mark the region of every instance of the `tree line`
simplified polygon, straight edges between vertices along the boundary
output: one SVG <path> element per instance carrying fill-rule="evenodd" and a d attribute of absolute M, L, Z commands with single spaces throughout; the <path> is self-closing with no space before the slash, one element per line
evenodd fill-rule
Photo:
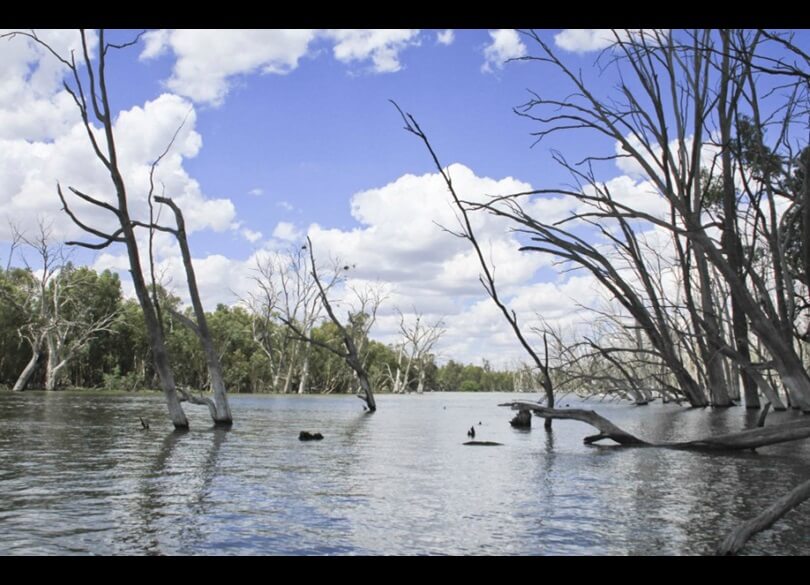
<path fill-rule="evenodd" d="M 101 388 L 130 391 L 157 388 L 158 382 L 143 315 L 137 300 L 124 298 L 119 275 L 106 269 L 101 272 L 65 261 L 63 248 L 49 245 L 45 237 L 30 241 L 46 253 L 47 269 L 38 270 L 25 266 L 0 268 L 0 386 L 21 389 Z M 323 347 L 309 344 L 291 334 L 276 307 L 261 304 L 257 295 L 250 302 L 233 306 L 221 304 L 205 314 L 229 393 L 355 393 L 358 379 L 344 361 Z M 475 365 L 452 361 L 438 366 L 434 353 L 421 353 L 418 330 L 426 328 L 419 316 L 410 323 L 402 316 L 401 339 L 390 346 L 369 338 L 367 324 L 372 318 L 364 312 L 353 319 L 354 335 L 375 390 L 396 393 L 430 391 L 511 391 L 514 387 L 515 373 L 493 370 L 489 364 Z M 158 286 L 159 303 L 163 307 L 166 342 L 177 385 L 197 391 L 210 388 L 205 356 L 194 332 L 181 322 L 192 317 L 192 308 L 183 308 L 180 299 Z M 334 323 L 317 318 L 307 325 L 308 335 L 322 344 L 338 345 L 340 336 Z"/>

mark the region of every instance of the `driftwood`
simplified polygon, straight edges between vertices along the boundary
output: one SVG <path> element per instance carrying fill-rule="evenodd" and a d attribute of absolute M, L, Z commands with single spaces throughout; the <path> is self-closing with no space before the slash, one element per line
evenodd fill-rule
<path fill-rule="evenodd" d="M 501 446 L 504 444 L 500 443 L 491 441 L 477 441 L 474 440 L 463 443 L 463 445 L 468 446 Z"/>
<path fill-rule="evenodd" d="M 311 433 L 307 431 L 301 431 L 299 435 L 299 441 L 323 440 L 323 436 L 320 432 Z"/>
<path fill-rule="evenodd" d="M 682 442 L 652 443 L 640 439 L 616 426 L 612 422 L 593 411 L 581 409 L 555 409 L 546 407 L 537 403 L 517 401 L 498 405 L 510 407 L 517 410 L 530 410 L 536 415 L 544 418 L 577 420 L 589 424 L 597 429 L 600 433 L 583 438 L 587 445 L 606 439 L 611 439 L 622 446 L 651 447 L 690 450 L 720 450 L 727 451 L 744 450 L 801 439 L 810 438 L 810 421 L 799 421 L 758 428 Z"/>
<path fill-rule="evenodd" d="M 741 524 L 728 535 L 717 549 L 716 554 L 721 555 L 732 555 L 737 553 L 753 535 L 768 528 L 789 511 L 806 500 L 810 497 L 810 480 L 804 482 L 780 498 L 756 517 Z"/>
<path fill-rule="evenodd" d="M 654 443 L 644 441 L 621 429 L 605 418 L 593 411 L 580 409 L 552 409 L 533 402 L 516 401 L 499 405 L 522 411 L 527 409 L 544 418 L 571 419 L 587 423 L 599 430 L 599 434 L 585 437 L 584 441 L 587 445 L 604 439 L 611 439 L 625 447 L 653 447 L 686 450 L 735 451 L 744 450 L 791 441 L 810 438 L 810 421 L 796 421 L 768 427 L 763 427 L 770 405 L 766 405 L 759 417 L 756 428 L 684 442 Z M 810 498 L 810 479 L 780 498 L 755 518 L 741 524 L 730 533 L 717 549 L 717 555 L 728 555 L 737 553 L 753 535 L 768 528 L 789 511 Z"/>

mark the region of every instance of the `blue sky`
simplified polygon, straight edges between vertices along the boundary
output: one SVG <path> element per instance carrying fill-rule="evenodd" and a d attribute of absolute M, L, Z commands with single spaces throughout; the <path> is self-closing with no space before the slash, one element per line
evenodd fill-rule
<path fill-rule="evenodd" d="M 384 341 L 394 341 L 399 322 L 395 310 L 418 310 L 447 323 L 448 333 L 438 347 L 441 357 L 477 361 L 484 357 L 505 365 L 522 357 L 496 310 L 484 296 L 477 281 L 478 267 L 467 245 L 441 232 L 433 222 L 453 223 L 448 196 L 421 142 L 405 131 L 390 98 L 417 118 L 443 161 L 469 197 L 564 184 L 569 177 L 549 160 L 552 147 L 575 159 L 595 150 L 611 153 L 614 145 L 591 134 L 561 133 L 532 148 L 534 123 L 511 111 L 528 99 L 527 89 L 562 98 L 560 74 L 535 63 L 503 61 L 537 51 L 530 40 L 511 30 L 387 31 L 149 31 L 138 45 L 114 54 L 108 64 L 108 79 L 133 210 L 143 212 L 145 172 L 186 116 L 187 122 L 159 172 L 169 194 L 184 207 L 192 233 L 191 244 L 205 304 L 233 303 L 249 292 L 255 260 L 264 253 L 298 243 L 309 233 L 318 251 L 358 264 L 355 280 L 383 282 L 392 292 L 373 335 Z M 10 238 L 6 218 L 30 233 L 40 217 L 52 223 L 55 240 L 79 236 L 60 210 L 54 187 L 56 180 L 99 194 L 109 193 L 109 180 L 92 156 L 75 111 L 61 87 L 61 71 L 56 61 L 20 37 L 0 44 L 0 245 Z M 580 304 L 594 305 L 601 297 L 587 276 L 558 274 L 544 257 L 521 255 L 503 223 L 481 216 L 478 226 L 491 251 L 505 295 L 529 322 L 538 313 L 551 321 L 573 324 Z M 607 89 L 613 80 L 597 76 L 593 65 L 606 33 L 593 30 L 546 30 L 540 34 L 574 70 L 581 68 L 599 89 Z M 184 298 L 178 251 L 166 238 L 157 246 L 161 265 L 176 293 Z M 77 261 L 127 274 L 124 250 L 111 248 L 102 253 L 75 252 Z M 63 53 L 77 47 L 78 35 L 70 31 L 37 31 Z M 642 185 L 611 162 L 604 166 L 605 180 L 615 178 L 632 196 Z M 551 217 L 571 210 L 562 200 L 550 199 L 540 205 Z M 132 39 L 137 31 L 112 31 L 108 41 Z M 102 224 L 110 219 L 90 213 L 86 217 Z M 0 247 L 4 264 L 8 245 Z"/>

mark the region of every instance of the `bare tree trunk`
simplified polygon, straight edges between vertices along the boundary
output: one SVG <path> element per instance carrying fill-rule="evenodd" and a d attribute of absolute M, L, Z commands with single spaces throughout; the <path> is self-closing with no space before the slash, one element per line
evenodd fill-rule
<path fill-rule="evenodd" d="M 298 390 L 298 394 L 302 394 L 306 393 L 309 375 L 310 357 L 310 349 L 308 344 L 304 349 L 304 357 L 302 366 L 301 375 L 299 382 Z"/>
<path fill-rule="evenodd" d="M 729 91 L 731 82 L 730 61 L 729 57 L 730 39 L 728 30 L 720 30 L 723 49 L 721 63 L 721 75 L 718 108 L 719 125 L 722 149 L 721 156 L 723 191 L 723 220 L 721 244 L 731 267 L 736 273 L 740 280 L 744 280 L 742 269 L 742 246 L 737 227 L 737 198 L 734 184 L 731 142 L 732 117 L 729 108 L 737 102 L 738 96 L 733 97 L 729 103 Z M 746 363 L 750 363 L 747 320 L 738 300 L 739 293 L 731 286 L 731 312 L 734 343 L 739 354 Z M 761 408 L 756 383 L 746 370 L 740 371 L 746 408 L 755 409 Z"/>
<path fill-rule="evenodd" d="M 515 410 L 530 410 L 535 414 L 544 418 L 570 419 L 584 422 L 600 430 L 599 434 L 585 437 L 584 442 L 588 444 L 607 439 L 611 439 L 623 446 L 653 447 L 684 450 L 707 451 L 733 451 L 748 450 L 770 445 L 810 438 L 810 422 L 801 420 L 767 427 L 759 427 L 742 431 L 687 441 L 654 444 L 640 439 L 616 426 L 612 422 L 593 411 L 577 409 L 556 409 L 548 408 L 540 404 L 522 401 L 516 401 L 499 405 L 508 406 Z"/>
<path fill-rule="evenodd" d="M 216 424 L 231 425 L 233 421 L 229 405 L 219 357 L 216 352 L 200 297 L 186 234 L 184 219 L 181 210 L 170 198 L 162 197 L 155 197 L 156 202 L 168 205 L 174 213 L 177 226 L 177 230 L 171 230 L 175 235 L 180 247 L 188 286 L 189 294 L 196 320 L 195 332 L 200 341 L 204 351 L 216 407 L 216 411 L 212 417 Z"/>
<path fill-rule="evenodd" d="M 711 292 L 711 280 L 706 259 L 701 247 L 697 245 L 694 248 L 697 268 L 700 280 L 700 292 L 702 312 L 702 323 L 706 333 L 706 345 L 707 349 L 706 366 L 713 406 L 727 407 L 733 404 L 729 397 L 725 373 L 723 369 L 723 359 L 718 341 L 722 334 L 717 318 Z"/>
<path fill-rule="evenodd" d="M 34 347 L 31 358 L 19 376 L 12 389 L 15 392 L 21 392 L 25 389 L 33 373 L 42 354 L 42 351 L 40 347 Z"/>
<path fill-rule="evenodd" d="M 367 374 L 361 367 L 361 371 L 354 370 L 357 375 L 360 388 L 363 393 L 360 397 L 364 399 L 370 412 L 376 411 L 376 403 Z"/>
<path fill-rule="evenodd" d="M 768 528 L 789 511 L 810 498 L 810 481 L 805 481 L 780 498 L 760 514 L 735 528 L 724 540 L 718 548 L 716 555 L 732 555 L 737 553 L 753 535 Z"/>

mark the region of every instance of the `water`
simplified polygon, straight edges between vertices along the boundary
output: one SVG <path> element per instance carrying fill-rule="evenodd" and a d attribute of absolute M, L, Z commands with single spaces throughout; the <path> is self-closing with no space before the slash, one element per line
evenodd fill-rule
<path fill-rule="evenodd" d="M 538 418 L 531 432 L 512 430 L 507 421 L 514 414 L 497 403 L 527 395 L 485 394 L 436 394 L 378 397 L 378 413 L 364 416 L 361 401 L 350 396 L 232 396 L 231 403 L 236 423 L 231 431 L 213 430 L 205 408 L 186 406 L 193 429 L 185 433 L 172 433 L 161 396 L 60 393 L 0 394 L 0 554 L 381 554 L 662 555 L 710 553 L 736 523 L 754 514 L 810 475 L 810 441 L 762 448 L 757 454 L 715 455 L 654 449 L 626 449 L 582 445 L 582 438 L 594 430 L 576 421 L 555 421 L 553 434 L 546 435 Z M 588 402 L 589 406 L 640 437 L 652 440 L 677 440 L 736 430 L 754 424 L 757 417 L 738 408 L 713 412 L 658 405 L 643 407 Z M 748 543 L 745 554 L 810 554 L 810 504 L 806 504 Z M 505 443 L 498 447 L 461 446 L 474 423 L 478 439 Z M 303 443 L 297 439 L 299 430 L 321 431 L 324 441 Z M 769 424 L 797 416 L 792 413 L 772 413 Z M 140 429 L 139 415 L 151 421 L 151 430 Z"/>

